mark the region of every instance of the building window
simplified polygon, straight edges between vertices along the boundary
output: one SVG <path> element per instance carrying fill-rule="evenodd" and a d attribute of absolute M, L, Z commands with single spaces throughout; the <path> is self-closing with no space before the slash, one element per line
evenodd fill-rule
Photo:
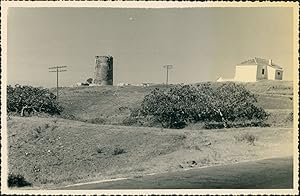
<path fill-rule="evenodd" d="M 278 72 L 278 75 L 280 75 L 280 72 Z"/>
<path fill-rule="evenodd" d="M 264 74 L 264 69 L 262 69 L 262 74 Z"/>

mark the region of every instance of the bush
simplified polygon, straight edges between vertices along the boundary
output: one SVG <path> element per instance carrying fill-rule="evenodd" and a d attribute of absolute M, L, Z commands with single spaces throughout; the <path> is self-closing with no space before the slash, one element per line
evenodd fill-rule
<path fill-rule="evenodd" d="M 157 88 L 153 90 L 150 94 L 145 96 L 139 111 L 139 115 L 144 116 L 153 116 L 157 121 L 161 123 L 163 127 L 172 128 L 181 128 L 187 125 L 189 121 L 196 120 L 199 118 L 201 104 L 196 104 L 201 102 L 201 98 L 198 94 L 197 88 L 192 86 L 186 85 L 184 86 L 175 86 L 166 91 L 161 90 Z"/>
<path fill-rule="evenodd" d="M 225 118 L 221 121 L 251 120 L 266 120 L 267 114 L 262 107 L 257 106 L 257 100 L 255 96 L 242 85 L 238 85 L 234 83 L 227 83 L 217 88 L 212 97 L 213 97 L 212 102 L 208 105 L 211 105 L 216 112 L 215 113 L 214 119 L 218 118 Z"/>
<path fill-rule="evenodd" d="M 136 111 L 130 116 L 137 117 L 141 117 L 145 118 L 151 116 L 164 127 L 171 128 L 182 128 L 191 122 L 208 122 L 212 121 L 217 122 L 221 122 L 223 127 L 228 127 L 228 122 L 233 122 L 237 121 L 242 122 L 247 120 L 264 121 L 267 117 L 267 113 L 260 107 L 256 105 L 257 101 L 254 95 L 249 92 L 244 86 L 233 83 L 226 83 L 220 86 L 214 88 L 208 83 L 204 84 L 198 85 L 179 85 L 172 87 L 166 91 L 161 90 L 157 88 L 153 90 L 150 94 L 146 95 L 138 111 Z"/>
<path fill-rule="evenodd" d="M 32 184 L 30 182 L 26 181 L 24 177 L 23 176 L 19 174 L 17 175 L 10 173 L 8 177 L 8 187 L 18 187 L 31 186 Z"/>
<path fill-rule="evenodd" d="M 138 119 L 134 117 L 128 116 L 130 117 L 126 117 L 124 120 L 123 118 L 122 125 L 128 126 L 132 126 L 137 124 L 138 123 Z"/>
<path fill-rule="evenodd" d="M 113 155 L 117 155 L 121 154 L 126 153 L 125 149 L 117 147 L 116 147 L 113 152 Z"/>
<path fill-rule="evenodd" d="M 100 154 L 104 152 L 104 148 L 97 147 L 96 151 L 98 151 L 96 152 Z"/>
<path fill-rule="evenodd" d="M 7 90 L 7 108 L 8 112 L 14 112 L 18 113 L 22 115 L 24 114 L 24 110 L 32 110 L 29 112 L 40 112 L 47 113 L 52 115 L 61 113 L 63 108 L 59 105 L 56 99 L 56 96 L 47 89 L 43 88 L 39 88 L 28 86 L 15 85 L 15 87 L 8 85 Z"/>

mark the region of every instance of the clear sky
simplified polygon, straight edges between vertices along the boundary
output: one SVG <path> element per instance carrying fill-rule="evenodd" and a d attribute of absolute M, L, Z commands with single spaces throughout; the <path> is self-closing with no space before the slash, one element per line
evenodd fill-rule
<path fill-rule="evenodd" d="M 93 76 L 95 55 L 112 55 L 114 59 L 114 85 L 121 82 L 130 83 L 138 83 L 145 82 L 164 83 L 166 73 L 162 65 L 171 64 L 175 66 L 170 71 L 170 83 L 189 83 L 215 80 L 221 76 L 225 78 L 233 78 L 236 64 L 254 57 L 273 59 L 274 63 L 284 67 L 284 80 L 292 80 L 293 46 L 293 8 L 173 8 L 165 9 L 99 8 L 9 8 L 8 17 L 8 84 L 28 84 L 38 86 L 52 87 L 56 85 L 55 73 L 48 73 L 48 67 L 66 64 L 68 71 L 60 74 L 60 85 L 69 86 Z"/>

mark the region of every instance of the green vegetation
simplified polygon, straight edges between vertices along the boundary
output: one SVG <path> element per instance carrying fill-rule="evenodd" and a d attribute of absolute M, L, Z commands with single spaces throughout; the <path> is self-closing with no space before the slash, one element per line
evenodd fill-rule
<path fill-rule="evenodd" d="M 246 142 L 251 145 L 255 145 L 254 141 L 255 143 L 258 139 L 255 135 L 248 133 L 244 133 L 246 134 L 242 134 L 234 137 L 236 141 L 242 142 Z"/>
<path fill-rule="evenodd" d="M 64 109 L 61 115 L 64 118 L 97 124 L 118 125 L 134 126 L 153 127 L 157 127 L 161 126 L 161 123 L 155 121 L 153 117 L 149 116 L 141 118 L 132 118 L 132 113 L 137 112 L 141 105 L 145 96 L 151 93 L 156 88 L 158 88 L 162 91 L 167 91 L 172 85 L 168 86 L 164 86 L 160 86 L 138 87 L 134 86 L 116 87 L 118 86 L 85 87 L 63 88 L 61 89 L 60 102 Z M 257 101 L 255 105 L 264 109 L 270 114 L 267 120 L 263 122 L 251 120 L 252 121 L 236 122 L 227 122 L 227 127 L 238 127 L 234 124 L 242 124 L 242 126 L 264 126 L 268 125 L 276 127 L 281 126 L 291 126 L 292 123 L 283 121 L 292 110 L 293 106 L 292 94 L 293 96 L 292 86 L 292 82 L 286 81 L 262 81 L 255 83 L 243 83 L 246 89 L 250 91 L 255 97 Z M 203 123 L 200 121 L 197 123 L 190 123 L 184 128 L 189 129 L 193 126 L 199 129 L 207 127 L 218 128 L 218 126 L 214 127 L 214 125 L 210 126 L 209 124 L 220 124 L 220 127 L 224 127 L 222 122 L 207 122 Z M 215 89 L 227 83 L 199 83 L 199 85 L 208 85 L 212 88 Z"/>
<path fill-rule="evenodd" d="M 8 87 L 7 85 L 7 108 L 8 112 L 14 112 L 18 114 L 21 114 L 21 116 L 24 116 L 26 111 L 27 112 L 29 116 L 31 113 L 41 112 L 46 113 L 52 115 L 56 114 L 60 114 L 62 112 L 62 108 L 58 103 L 56 100 L 56 96 L 47 89 L 43 88 L 38 88 L 30 86 L 26 86 L 16 85 L 13 87 L 9 85 Z"/>
<path fill-rule="evenodd" d="M 113 155 L 117 155 L 121 154 L 126 153 L 125 149 L 118 147 L 116 147 L 113 152 Z"/>
<path fill-rule="evenodd" d="M 23 176 L 19 174 L 17 175 L 10 173 L 8 177 L 8 187 L 18 187 L 31 186 L 32 184 L 25 180 L 24 176 Z"/>
<path fill-rule="evenodd" d="M 267 118 L 267 114 L 264 109 L 258 106 L 255 96 L 243 86 L 233 83 L 226 83 L 218 87 L 214 88 L 209 84 L 205 84 L 194 86 L 193 85 L 175 86 L 165 91 L 156 88 L 148 95 L 146 95 L 139 109 L 131 114 L 132 118 L 148 117 L 152 118 L 157 122 L 161 123 L 163 127 L 170 128 L 182 128 L 191 122 L 195 123 L 200 121 L 205 122 L 222 122 L 223 127 L 228 127 L 228 122 L 244 122 L 234 125 L 237 126 L 249 125 L 245 121 L 252 121 L 262 122 Z M 253 122 L 252 125 L 256 125 Z"/>
<path fill-rule="evenodd" d="M 226 83 L 202 83 L 198 85 L 186 86 L 160 86 L 138 87 L 133 86 L 119 87 L 114 86 L 62 88 L 60 92 L 60 103 L 64 109 L 59 115 L 49 116 L 34 116 L 26 118 L 18 117 L 23 107 L 14 108 L 18 102 L 17 96 L 13 96 L 14 103 L 9 101 L 11 113 L 18 113 L 7 119 L 8 161 L 9 172 L 20 175 L 16 178 L 10 178 L 12 182 L 21 180 L 32 183 L 31 189 L 63 186 L 71 183 L 134 176 L 179 170 L 183 168 L 207 166 L 217 164 L 228 164 L 244 160 L 252 160 L 274 156 L 289 156 L 292 152 L 293 131 L 292 94 L 291 82 L 264 81 L 256 83 L 247 83 L 242 85 Z M 172 124 L 158 120 L 167 118 L 152 114 L 142 115 L 141 105 L 146 106 L 145 100 L 151 97 L 154 90 L 167 106 L 161 105 L 159 112 L 171 112 L 184 111 L 178 116 L 172 116 Z M 161 128 L 161 123 L 166 127 L 179 128 L 186 126 L 183 130 Z M 224 127 L 224 121 L 228 129 L 208 130 Z M 55 102 L 55 97 L 53 93 L 50 100 Z M 184 107 L 179 107 L 177 103 L 182 103 Z M 172 101 L 171 105 L 167 104 L 168 99 Z M 16 87 L 9 87 L 8 92 Z M 27 101 L 20 101 L 21 106 Z M 193 99 L 204 102 L 193 102 Z M 266 120 L 266 113 L 270 114 Z M 263 127 L 269 124 L 272 127 Z M 23 94 L 21 100 L 25 100 Z"/>

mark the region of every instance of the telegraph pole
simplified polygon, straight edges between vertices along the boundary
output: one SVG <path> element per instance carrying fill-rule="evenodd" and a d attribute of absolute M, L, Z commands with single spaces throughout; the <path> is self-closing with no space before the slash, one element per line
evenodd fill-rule
<path fill-rule="evenodd" d="M 169 75 L 168 77 L 169 73 L 169 69 L 172 69 L 173 67 L 173 65 L 165 65 L 162 67 L 166 68 L 167 72 L 166 73 L 166 85 L 168 85 L 168 79 Z"/>
<path fill-rule="evenodd" d="M 59 93 L 58 91 L 59 85 L 59 79 L 58 75 L 59 77 L 59 72 L 63 72 L 67 71 L 66 69 L 62 69 L 62 68 L 66 68 L 68 66 L 53 66 L 55 67 L 50 67 L 49 70 L 49 72 L 56 72 L 56 81 L 57 85 L 56 90 L 57 97 L 56 98 L 58 102 Z"/>

